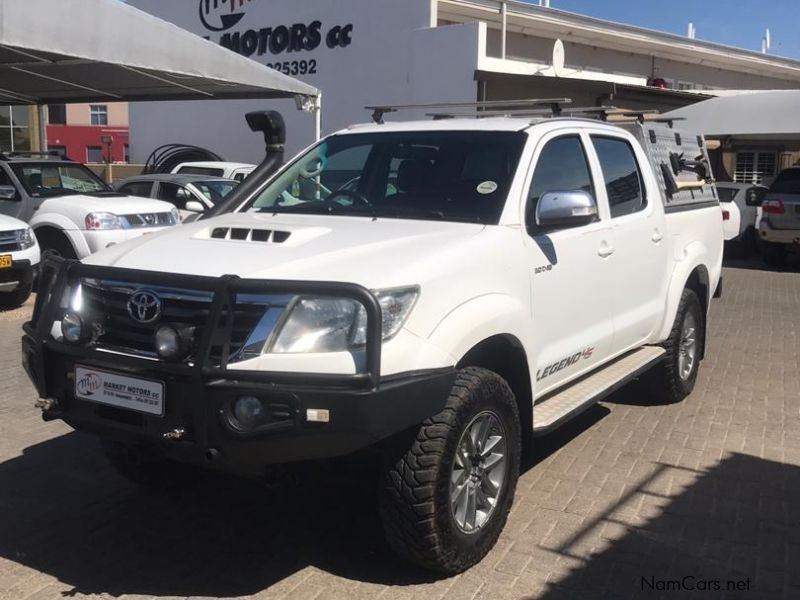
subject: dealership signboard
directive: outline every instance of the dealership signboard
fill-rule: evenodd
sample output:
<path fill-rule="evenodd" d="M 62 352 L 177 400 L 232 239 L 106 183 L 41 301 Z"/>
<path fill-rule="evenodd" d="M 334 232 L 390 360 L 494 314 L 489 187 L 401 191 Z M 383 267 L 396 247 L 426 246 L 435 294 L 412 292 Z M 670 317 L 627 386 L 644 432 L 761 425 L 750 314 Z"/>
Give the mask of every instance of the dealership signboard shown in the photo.
<path fill-rule="evenodd" d="M 129 3 L 242 55 L 317 87 L 323 94 L 323 134 L 369 119 L 363 108 L 367 104 L 474 100 L 476 95 L 477 25 L 432 28 L 432 0 L 303 0 L 135 0 Z M 287 150 L 291 155 L 312 141 L 313 129 L 309 114 L 298 112 L 292 101 L 250 100 L 139 103 L 131 107 L 131 147 L 134 161 L 142 161 L 156 146 L 166 143 L 188 143 L 207 147 L 229 160 L 257 162 L 263 157 L 263 141 L 248 130 L 243 115 L 250 110 L 277 109 L 286 117 L 288 133 Z"/>

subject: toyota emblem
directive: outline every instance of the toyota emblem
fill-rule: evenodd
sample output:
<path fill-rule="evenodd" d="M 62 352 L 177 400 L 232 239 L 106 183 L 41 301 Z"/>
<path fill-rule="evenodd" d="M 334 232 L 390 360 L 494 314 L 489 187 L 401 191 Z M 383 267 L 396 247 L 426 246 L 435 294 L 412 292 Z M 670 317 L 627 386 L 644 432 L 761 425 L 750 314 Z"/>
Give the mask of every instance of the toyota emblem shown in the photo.
<path fill-rule="evenodd" d="M 162 310 L 162 302 L 159 296 L 154 292 L 147 290 L 136 290 L 129 298 L 127 305 L 127 310 L 130 317 L 135 321 L 145 324 L 154 322 L 160 317 Z"/>

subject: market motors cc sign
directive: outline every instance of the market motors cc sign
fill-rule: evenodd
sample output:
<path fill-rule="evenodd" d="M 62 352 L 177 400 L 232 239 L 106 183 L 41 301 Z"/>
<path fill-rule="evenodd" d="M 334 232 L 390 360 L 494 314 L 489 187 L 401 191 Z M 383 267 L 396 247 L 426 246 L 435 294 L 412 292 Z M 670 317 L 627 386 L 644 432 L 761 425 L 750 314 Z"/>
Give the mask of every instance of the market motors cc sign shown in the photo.
<path fill-rule="evenodd" d="M 224 32 L 219 39 L 219 44 L 247 57 L 255 55 L 260 56 L 267 54 L 277 56 L 282 54 L 317 50 L 324 43 L 330 49 L 348 47 L 352 42 L 353 24 L 337 25 L 326 28 L 321 20 L 315 20 L 309 23 L 296 23 L 288 25 L 273 25 L 239 31 L 231 31 L 244 17 L 248 8 L 252 8 L 259 0 L 199 0 L 199 15 L 201 22 L 206 29 L 215 32 Z"/>

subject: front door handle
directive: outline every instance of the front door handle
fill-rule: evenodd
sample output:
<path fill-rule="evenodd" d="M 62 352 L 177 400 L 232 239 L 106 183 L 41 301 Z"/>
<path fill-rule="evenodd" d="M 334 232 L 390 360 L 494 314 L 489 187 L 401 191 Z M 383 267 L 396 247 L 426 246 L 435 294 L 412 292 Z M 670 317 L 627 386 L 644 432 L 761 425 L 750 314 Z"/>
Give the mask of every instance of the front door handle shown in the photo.
<path fill-rule="evenodd" d="M 605 241 L 603 241 L 597 251 L 598 255 L 603 258 L 607 258 L 613 254 L 615 250 L 612 246 Z"/>
<path fill-rule="evenodd" d="M 658 243 L 663 240 L 663 235 L 660 231 L 660 230 L 656 228 L 653 231 L 651 238 L 652 241 L 657 244 Z"/>

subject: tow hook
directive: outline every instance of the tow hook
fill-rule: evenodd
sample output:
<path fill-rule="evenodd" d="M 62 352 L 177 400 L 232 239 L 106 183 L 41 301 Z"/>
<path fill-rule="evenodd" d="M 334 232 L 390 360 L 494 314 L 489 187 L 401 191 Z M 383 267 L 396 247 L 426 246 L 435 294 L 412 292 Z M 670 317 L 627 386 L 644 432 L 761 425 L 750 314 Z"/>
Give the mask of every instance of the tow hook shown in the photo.
<path fill-rule="evenodd" d="M 182 428 L 177 428 L 163 434 L 163 439 L 170 441 L 179 441 L 183 439 L 186 434 L 186 430 Z"/>
<path fill-rule="evenodd" d="M 58 405 L 58 401 L 56 399 L 50 398 L 45 399 L 41 398 L 35 402 L 34 406 L 39 409 L 43 412 L 47 412 L 52 410 Z"/>

